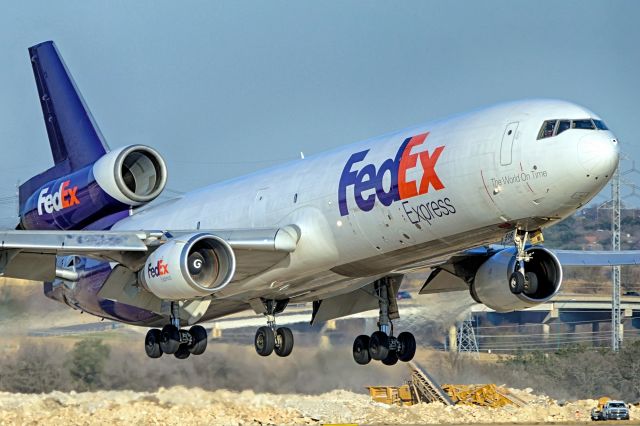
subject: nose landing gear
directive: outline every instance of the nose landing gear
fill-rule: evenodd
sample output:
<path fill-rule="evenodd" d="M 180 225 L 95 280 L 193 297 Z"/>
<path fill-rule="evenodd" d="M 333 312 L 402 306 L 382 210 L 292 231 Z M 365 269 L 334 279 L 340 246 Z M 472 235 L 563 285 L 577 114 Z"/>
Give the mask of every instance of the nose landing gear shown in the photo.
<path fill-rule="evenodd" d="M 416 343 L 415 338 L 411 332 L 402 332 L 398 337 L 394 337 L 393 332 L 393 326 L 389 316 L 390 293 L 386 278 L 382 278 L 378 283 L 376 288 L 380 311 L 378 324 L 379 330 L 375 332 L 370 336 L 362 335 L 355 338 L 353 345 L 353 357 L 356 363 L 361 365 L 365 365 L 369 363 L 371 359 L 379 361 L 386 365 L 393 365 L 400 361 L 407 362 L 412 360 L 416 351 Z"/>
<path fill-rule="evenodd" d="M 517 250 L 515 262 L 515 267 L 509 278 L 509 288 L 512 293 L 517 295 L 523 293 L 530 295 L 534 294 L 538 288 L 538 280 L 537 275 L 533 272 L 529 272 L 525 271 L 525 263 L 530 261 L 532 257 L 526 251 L 526 243 L 529 236 L 529 232 L 515 230 L 513 236 L 513 241 Z M 542 232 L 538 230 L 532 233 L 530 240 L 535 244 L 539 243 L 543 241 Z"/>

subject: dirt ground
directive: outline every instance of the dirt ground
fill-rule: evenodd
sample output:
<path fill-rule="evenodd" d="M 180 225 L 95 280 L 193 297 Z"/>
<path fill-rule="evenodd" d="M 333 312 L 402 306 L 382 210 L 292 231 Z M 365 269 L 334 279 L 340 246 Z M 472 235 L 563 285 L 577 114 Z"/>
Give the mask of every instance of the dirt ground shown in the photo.
<path fill-rule="evenodd" d="M 387 424 L 459 423 L 576 423 L 589 422 L 589 412 L 597 401 L 587 400 L 567 403 L 561 406 L 555 401 L 543 396 L 534 395 L 529 391 L 513 391 L 516 395 L 528 402 L 527 407 L 519 408 L 513 406 L 496 409 L 462 406 L 447 407 L 436 403 L 415 405 L 408 407 L 389 406 L 371 401 L 368 396 L 339 390 L 315 396 L 261 394 L 250 391 L 234 392 L 225 390 L 207 391 L 196 388 L 174 387 L 153 392 L 103 391 L 83 393 L 72 393 L 53 392 L 48 394 L 28 395 L 0 393 L 0 424 L 58 425 L 62 424 L 77 425 L 95 424 L 100 425 L 160 424 L 175 425 L 298 425 L 329 423 Z M 639 410 L 632 407 L 632 423 L 637 423 L 640 418 Z"/>

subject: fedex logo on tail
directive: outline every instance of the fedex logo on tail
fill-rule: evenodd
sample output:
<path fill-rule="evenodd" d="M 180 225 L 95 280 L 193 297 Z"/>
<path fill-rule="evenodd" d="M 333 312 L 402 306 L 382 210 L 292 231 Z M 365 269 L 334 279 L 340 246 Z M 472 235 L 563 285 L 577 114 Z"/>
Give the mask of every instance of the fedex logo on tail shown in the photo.
<path fill-rule="evenodd" d="M 38 197 L 38 214 L 42 215 L 43 211 L 50 214 L 67 208 L 75 205 L 79 205 L 80 201 L 77 197 L 78 186 L 69 187 L 71 181 L 67 180 L 62 183 L 59 188 L 58 191 L 51 194 L 48 193 L 51 188 L 46 188 L 42 189 Z"/>
<path fill-rule="evenodd" d="M 439 178 L 435 169 L 436 164 L 445 147 L 440 145 L 431 151 L 418 149 L 423 145 L 429 134 L 428 132 L 405 139 L 400 147 L 394 159 L 387 159 L 378 168 L 373 164 L 355 166 L 364 160 L 370 150 L 365 150 L 352 155 L 346 163 L 340 178 L 338 193 L 339 208 L 341 216 L 349 215 L 349 208 L 347 200 L 347 188 L 352 186 L 355 203 L 363 211 L 371 211 L 375 205 L 376 199 L 385 206 L 389 206 L 393 202 L 410 198 L 428 193 L 430 188 L 436 191 L 444 189 L 444 185 Z M 410 170 L 422 168 L 422 178 L 409 176 Z M 386 189 L 382 183 L 386 174 L 390 177 L 390 187 Z"/>

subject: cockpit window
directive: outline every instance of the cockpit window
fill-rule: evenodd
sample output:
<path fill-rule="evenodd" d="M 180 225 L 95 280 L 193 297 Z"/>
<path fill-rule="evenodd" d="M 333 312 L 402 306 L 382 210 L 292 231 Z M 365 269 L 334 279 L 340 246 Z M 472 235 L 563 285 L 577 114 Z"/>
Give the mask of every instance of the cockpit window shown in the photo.
<path fill-rule="evenodd" d="M 593 120 L 597 129 L 602 130 L 608 130 L 608 128 L 602 120 L 595 120 L 595 119 Z"/>
<path fill-rule="evenodd" d="M 586 118 L 587 119 L 569 120 L 548 120 L 544 122 L 539 132 L 538 139 L 542 139 L 550 137 L 556 136 L 567 130 L 571 129 L 594 130 L 608 130 L 608 128 L 603 121 L 594 119 Z"/>
<path fill-rule="evenodd" d="M 557 120 L 547 120 L 549 121 L 545 121 L 540 131 L 540 133 L 538 139 L 540 139 L 550 137 L 554 135 L 554 131 Z"/>
<path fill-rule="evenodd" d="M 556 134 L 557 135 L 563 132 L 571 127 L 571 121 L 569 120 L 561 120 L 559 123 L 559 125 Z"/>
<path fill-rule="evenodd" d="M 593 122 L 589 119 L 584 119 L 586 120 L 576 120 L 572 121 L 572 128 L 581 129 L 591 129 L 591 130 L 595 129 L 595 126 Z"/>

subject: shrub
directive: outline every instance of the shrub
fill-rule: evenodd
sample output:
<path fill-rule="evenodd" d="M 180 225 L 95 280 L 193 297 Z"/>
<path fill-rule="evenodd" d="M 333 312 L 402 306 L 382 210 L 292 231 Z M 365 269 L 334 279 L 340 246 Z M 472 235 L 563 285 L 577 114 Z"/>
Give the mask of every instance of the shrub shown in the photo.
<path fill-rule="evenodd" d="M 76 342 L 72 351 L 66 363 L 70 375 L 76 383 L 80 390 L 93 390 L 102 385 L 102 378 L 104 371 L 106 362 L 110 354 L 110 347 L 102 343 L 102 339 L 88 338 Z"/>

